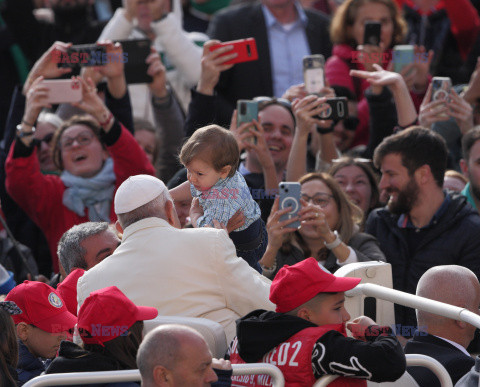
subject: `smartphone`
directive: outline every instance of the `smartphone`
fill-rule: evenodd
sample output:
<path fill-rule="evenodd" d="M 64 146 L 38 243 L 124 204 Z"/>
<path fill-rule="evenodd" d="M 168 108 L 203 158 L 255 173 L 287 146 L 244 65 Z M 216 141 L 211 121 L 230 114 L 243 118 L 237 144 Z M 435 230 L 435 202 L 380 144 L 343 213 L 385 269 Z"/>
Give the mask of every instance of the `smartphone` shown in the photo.
<path fill-rule="evenodd" d="M 392 60 L 394 67 L 394 72 L 400 73 L 404 67 L 414 62 L 415 58 L 414 49 L 414 45 L 397 45 L 393 47 Z"/>
<path fill-rule="evenodd" d="M 449 100 L 449 95 L 452 87 L 452 83 L 450 77 L 432 77 L 432 90 L 431 101 L 443 100 L 447 103 Z M 439 114 L 440 118 L 441 117 L 447 118 L 449 114 L 443 113 Z M 445 106 L 444 104 L 441 105 Z"/>
<path fill-rule="evenodd" d="M 380 44 L 381 27 L 381 23 L 379 22 L 367 21 L 364 25 L 364 35 L 363 44 L 366 45 L 370 45 L 379 46 Z"/>
<path fill-rule="evenodd" d="M 95 66 L 102 66 L 106 64 L 106 47 L 101 45 L 93 44 L 85 44 L 81 45 L 74 45 L 68 48 L 66 54 L 61 55 L 59 63 L 57 65 L 58 67 L 69 68 L 73 68 Z"/>
<path fill-rule="evenodd" d="M 40 83 L 42 87 L 43 86 L 48 87 L 49 91 L 48 93 L 47 102 L 52 104 L 67 103 L 80 102 L 82 98 L 82 85 L 78 79 L 56 79 L 54 80 L 44 80 Z"/>
<path fill-rule="evenodd" d="M 338 97 L 334 98 L 327 99 L 325 103 L 329 105 L 329 108 L 325 111 L 319 114 L 318 119 L 339 121 L 348 117 L 348 101 L 346 97 Z"/>
<path fill-rule="evenodd" d="M 254 120 L 258 120 L 258 102 L 250 100 L 237 100 L 237 125 L 246 122 L 251 122 Z M 251 136 L 246 140 L 256 144 L 256 136 Z M 245 129 L 249 130 L 250 128 Z"/>
<path fill-rule="evenodd" d="M 323 55 L 317 54 L 319 55 L 312 55 L 303 57 L 303 74 L 304 78 L 305 90 L 310 94 L 315 94 L 320 95 L 320 91 L 325 85 L 324 69 L 325 63 L 325 59 Z"/>
<path fill-rule="evenodd" d="M 431 101 L 444 100 L 448 100 L 452 85 L 451 79 L 448 77 L 432 77 L 432 94 Z"/>
<path fill-rule="evenodd" d="M 289 213 L 285 214 L 280 217 L 280 221 L 290 219 L 297 216 L 299 211 L 301 208 L 300 200 L 301 192 L 301 184 L 297 182 L 283 182 L 279 184 L 279 209 L 281 210 L 291 206 L 292 209 Z M 299 228 L 301 224 L 299 220 L 298 220 L 286 226 L 287 227 L 295 228 Z"/>
<path fill-rule="evenodd" d="M 224 64 L 233 64 L 251 61 L 258 60 L 258 55 L 256 43 L 255 38 L 246 38 L 248 39 L 243 39 L 225 42 L 220 43 L 209 48 L 211 52 L 221 47 L 229 45 L 234 45 L 233 49 L 223 55 L 227 55 L 235 52 L 238 54 L 237 57 L 223 63 Z"/>
<path fill-rule="evenodd" d="M 137 39 L 133 40 L 121 40 L 116 42 L 121 43 L 125 59 L 127 59 L 124 64 L 124 71 L 127 84 L 150 83 L 154 80 L 150 75 L 147 74 L 148 66 L 145 61 L 150 54 L 151 41 L 148 39 Z"/>

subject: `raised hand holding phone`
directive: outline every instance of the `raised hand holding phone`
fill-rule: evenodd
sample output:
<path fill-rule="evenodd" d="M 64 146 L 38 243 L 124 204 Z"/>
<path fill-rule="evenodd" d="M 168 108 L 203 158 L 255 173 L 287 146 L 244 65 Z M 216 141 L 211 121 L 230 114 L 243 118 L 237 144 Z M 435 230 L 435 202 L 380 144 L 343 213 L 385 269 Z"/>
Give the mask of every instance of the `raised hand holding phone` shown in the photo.
<path fill-rule="evenodd" d="M 203 47 L 203 52 L 201 62 L 201 76 L 197 86 L 197 92 L 207 95 L 213 95 L 215 86 L 218 82 L 221 72 L 229 69 L 233 67 L 233 64 L 228 64 L 229 61 L 237 57 L 238 53 L 233 50 L 233 45 L 225 44 L 219 46 L 220 41 L 216 40 L 210 40 L 205 43 Z M 212 51 L 212 47 L 219 47 L 216 49 Z"/>
<path fill-rule="evenodd" d="M 233 64 L 240 63 L 257 60 L 258 59 L 258 55 L 255 38 L 248 38 L 246 39 L 242 39 L 220 43 L 218 43 L 209 47 L 210 51 L 215 51 L 220 48 L 224 46 L 233 46 L 232 50 L 237 54 L 237 56 L 224 62 L 224 64 Z"/>

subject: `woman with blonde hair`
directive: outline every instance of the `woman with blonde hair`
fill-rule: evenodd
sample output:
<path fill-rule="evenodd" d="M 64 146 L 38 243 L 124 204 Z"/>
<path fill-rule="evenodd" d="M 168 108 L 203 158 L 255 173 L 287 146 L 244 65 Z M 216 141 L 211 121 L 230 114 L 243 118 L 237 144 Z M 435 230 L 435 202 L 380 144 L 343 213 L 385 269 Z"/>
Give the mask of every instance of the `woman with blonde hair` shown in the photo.
<path fill-rule="evenodd" d="M 325 173 L 310 173 L 300 178 L 301 188 L 301 200 L 302 208 L 299 212 L 298 218 L 280 221 L 281 215 L 288 213 L 290 209 L 279 210 L 277 198 L 267 222 L 268 242 L 266 251 L 260 262 L 265 276 L 272 279 L 283 265 L 292 265 L 312 256 L 328 270 L 334 272 L 341 266 L 349 263 L 374 260 L 385 261 L 385 257 L 379 247 L 377 240 L 372 236 L 359 231 L 363 216 L 361 209 L 351 202 L 333 177 Z M 288 226 L 293 222 L 299 220 L 302 224 L 298 230 Z"/>

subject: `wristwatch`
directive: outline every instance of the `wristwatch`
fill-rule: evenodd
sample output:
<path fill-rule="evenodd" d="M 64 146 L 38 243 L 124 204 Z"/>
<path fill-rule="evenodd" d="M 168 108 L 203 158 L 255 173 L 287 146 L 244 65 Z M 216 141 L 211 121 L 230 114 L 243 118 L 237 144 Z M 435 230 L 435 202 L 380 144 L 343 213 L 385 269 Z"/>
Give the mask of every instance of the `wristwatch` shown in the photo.
<path fill-rule="evenodd" d="M 28 132 L 23 131 L 23 128 L 21 124 L 20 124 L 16 126 L 17 132 L 17 137 L 20 138 L 28 137 L 33 135 L 35 131 L 35 127 L 33 125 L 31 128 L 32 130 Z"/>
<path fill-rule="evenodd" d="M 333 242 L 329 243 L 328 244 L 325 240 L 324 243 L 328 250 L 329 249 L 331 250 L 339 246 L 342 242 L 342 241 L 339 236 L 338 232 L 336 230 L 333 232 L 336 237 L 336 238 Z"/>

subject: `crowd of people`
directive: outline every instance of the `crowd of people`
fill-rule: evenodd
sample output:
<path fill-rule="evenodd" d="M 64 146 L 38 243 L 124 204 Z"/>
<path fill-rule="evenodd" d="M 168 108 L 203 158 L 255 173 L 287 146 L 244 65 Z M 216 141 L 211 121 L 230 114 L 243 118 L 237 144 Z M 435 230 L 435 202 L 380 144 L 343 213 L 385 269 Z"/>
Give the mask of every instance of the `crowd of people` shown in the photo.
<path fill-rule="evenodd" d="M 396 381 L 407 371 L 420 386 L 435 386 L 438 382 L 430 371 L 406 367 L 405 353 L 422 353 L 439 360 L 456 384 L 475 365 L 470 353 L 480 353 L 480 344 L 472 325 L 395 305 L 395 327 L 380 326 L 368 316 L 351 316 L 345 308 L 345 292 L 357 286 L 361 279 L 335 276 L 337 269 L 355 262 L 382 261 L 391 265 L 394 289 L 480 312 L 480 3 L 476 0 L 184 0 L 0 0 L 0 140 L 0 386 L 20 386 L 40 374 L 140 369 L 144 386 L 252 386 L 267 382 L 264 377 L 232 377 L 232 364 L 263 362 L 278 365 L 288 385 L 309 386 L 327 373 L 341 376 L 332 385 L 366 386 L 366 382 Z M 215 359 L 200 333 L 181 325 L 163 325 L 143 336 L 144 322 L 160 316 L 202 317 L 221 324 L 230 348 L 223 359 Z M 305 56 L 322 56 L 318 91 L 308 90 Z M 234 41 L 253 37 L 258 58 L 247 61 Z M 411 51 L 413 59 L 399 67 L 398 45 Z M 255 115 L 245 121 L 241 101 L 255 107 Z M 378 43 L 365 38 L 373 25 L 378 28 Z M 139 385 L 130 382 L 101 384 L 110 387 Z M 90 60 L 74 63 L 89 50 Z"/>

